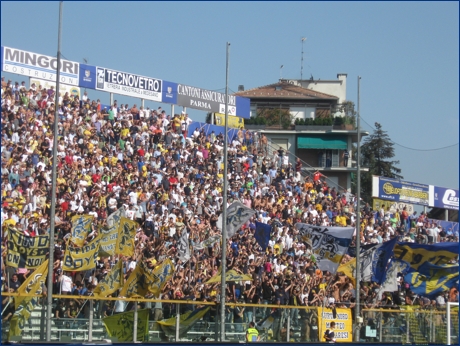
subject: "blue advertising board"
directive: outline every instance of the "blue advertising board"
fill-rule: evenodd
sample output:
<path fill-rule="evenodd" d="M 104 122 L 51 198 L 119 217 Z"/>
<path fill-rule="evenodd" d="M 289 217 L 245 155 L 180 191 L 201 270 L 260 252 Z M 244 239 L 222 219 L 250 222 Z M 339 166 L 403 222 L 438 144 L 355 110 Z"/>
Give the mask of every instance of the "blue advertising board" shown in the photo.
<path fill-rule="evenodd" d="M 459 191 L 454 189 L 446 188 L 435 186 L 430 185 L 429 194 L 429 206 L 437 208 L 459 210 Z"/>
<path fill-rule="evenodd" d="M 421 184 L 394 179 L 383 177 L 373 176 L 373 182 L 372 197 L 399 202 L 404 202 L 428 206 L 429 204 L 429 185 Z"/>
<path fill-rule="evenodd" d="M 84 64 L 80 64 L 79 82 L 79 86 L 82 87 L 90 89 L 96 89 L 96 66 L 93 66 Z"/>
<path fill-rule="evenodd" d="M 177 104 L 177 83 L 167 81 L 163 81 L 162 100 L 162 102 L 167 103 L 173 104 Z"/>

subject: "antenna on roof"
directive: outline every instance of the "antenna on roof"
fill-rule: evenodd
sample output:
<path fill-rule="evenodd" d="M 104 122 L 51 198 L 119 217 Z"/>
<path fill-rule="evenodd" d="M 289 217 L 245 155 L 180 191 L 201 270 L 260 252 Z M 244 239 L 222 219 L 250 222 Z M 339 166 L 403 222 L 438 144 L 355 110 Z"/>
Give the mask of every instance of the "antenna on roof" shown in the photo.
<path fill-rule="evenodd" d="M 282 70 L 284 66 L 285 65 L 281 65 L 280 70 L 280 81 L 282 78 Z"/>
<path fill-rule="evenodd" d="M 304 50 L 304 42 L 306 39 L 307 38 L 303 37 L 301 39 L 302 44 L 301 57 L 301 78 L 300 78 L 302 82 L 303 76 L 303 62 L 304 58 L 303 60 Z"/>

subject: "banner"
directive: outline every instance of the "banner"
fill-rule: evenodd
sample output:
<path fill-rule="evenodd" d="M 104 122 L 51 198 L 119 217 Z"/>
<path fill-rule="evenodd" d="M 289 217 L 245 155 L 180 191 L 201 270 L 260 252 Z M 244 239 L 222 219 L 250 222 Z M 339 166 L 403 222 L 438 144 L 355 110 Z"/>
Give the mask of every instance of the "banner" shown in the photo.
<path fill-rule="evenodd" d="M 412 215 L 414 211 L 414 205 L 409 203 L 403 202 L 394 202 L 377 198 L 373 198 L 372 209 L 377 212 L 381 209 L 382 205 L 385 206 L 385 211 L 388 211 L 387 210 L 392 214 L 394 214 L 398 208 L 400 212 L 402 211 L 405 206 L 407 211 L 409 215 Z"/>
<path fill-rule="evenodd" d="M 109 336 L 117 338 L 117 341 L 133 341 L 134 335 L 133 336 L 134 326 L 134 311 L 117 314 L 103 318 L 103 322 Z M 149 321 L 149 309 L 138 310 L 137 329 L 137 337 L 136 341 L 139 342 L 148 341 Z"/>
<path fill-rule="evenodd" d="M 357 257 L 357 253 L 356 248 L 355 246 L 350 246 L 347 251 L 347 254 L 352 257 Z M 377 244 L 366 244 L 360 246 L 360 252 L 361 254 L 375 246 Z"/>
<path fill-rule="evenodd" d="M 106 297 L 119 289 L 123 287 L 124 283 L 123 262 L 120 258 L 117 263 L 111 270 L 110 272 L 106 274 L 104 278 L 100 281 L 97 286 L 94 290 L 94 296 L 99 297 Z"/>
<path fill-rule="evenodd" d="M 330 329 L 330 323 L 335 321 L 335 325 L 334 336 L 337 342 L 353 342 L 352 333 L 352 318 L 351 309 L 342 308 L 338 308 L 334 311 L 331 309 L 318 307 L 318 317 L 319 335 L 320 341 L 324 341 L 324 334 L 327 329 Z"/>
<path fill-rule="evenodd" d="M 381 244 L 381 246 L 377 247 L 374 253 L 372 260 L 372 281 L 376 282 L 380 284 L 384 281 L 388 264 L 390 259 L 393 254 L 394 248 L 398 239 L 397 237 Z"/>
<path fill-rule="evenodd" d="M 180 315 L 179 326 L 179 336 L 181 337 L 185 335 L 193 326 L 197 322 L 204 317 L 205 314 L 210 310 L 210 306 L 205 306 L 185 313 Z M 163 331 L 168 336 L 174 336 L 176 332 L 176 317 L 172 317 L 166 320 L 158 321 L 157 322 L 161 327 Z"/>
<path fill-rule="evenodd" d="M 411 291 L 417 294 L 433 299 L 440 293 L 448 290 L 455 285 L 459 278 L 459 265 L 436 265 L 425 261 L 418 269 L 418 271 L 411 271 L 404 276 L 404 280 L 410 284 Z"/>
<path fill-rule="evenodd" d="M 269 241 L 272 228 L 272 226 L 267 224 L 256 221 L 255 224 L 256 226 L 255 235 L 254 235 L 257 242 L 261 247 L 263 252 L 265 252 L 268 246 Z"/>
<path fill-rule="evenodd" d="M 394 252 L 394 258 L 408 262 L 412 270 L 418 271 L 419 267 L 428 262 L 437 265 L 442 265 L 446 264 L 453 259 L 459 254 L 459 243 L 448 242 L 429 245 L 413 243 L 399 243 L 395 245 Z"/>
<path fill-rule="evenodd" d="M 118 236 L 116 241 L 115 254 L 121 254 L 125 256 L 133 256 L 134 254 L 135 245 L 134 242 L 137 230 L 139 226 L 137 222 L 131 220 L 125 217 L 121 217 L 118 232 Z"/>
<path fill-rule="evenodd" d="M 102 236 L 100 244 L 100 248 L 99 252 L 101 256 L 111 256 L 115 254 L 115 249 L 118 235 L 118 231 L 121 219 L 121 218 L 126 216 L 126 212 L 123 206 L 111 214 L 107 218 L 107 223 L 108 229 L 101 229 Z"/>
<path fill-rule="evenodd" d="M 2 71 L 41 79 L 56 82 L 57 60 L 58 58 L 12 48 L 2 46 Z M 60 83 L 78 86 L 79 78 L 79 63 L 66 60 L 61 58 L 60 79 Z"/>
<path fill-rule="evenodd" d="M 228 115 L 228 127 L 231 128 L 235 128 L 237 129 L 244 128 L 244 118 Z M 214 113 L 215 119 L 215 125 L 221 126 L 225 126 L 225 114 L 218 113 Z"/>
<path fill-rule="evenodd" d="M 33 290 L 38 281 L 42 281 L 44 283 L 47 277 L 49 260 L 47 259 L 31 274 L 28 275 L 26 279 L 21 285 L 18 289 L 17 293 L 20 294 L 14 298 L 15 305 L 15 309 L 19 309 L 18 308 L 20 304 L 29 297 L 20 296 L 23 294 L 30 294 Z"/>
<path fill-rule="evenodd" d="M 373 176 L 372 181 L 372 197 L 375 197 L 386 200 L 390 200 L 396 202 L 404 202 L 428 206 L 429 204 L 429 185 L 421 184 L 377 176 Z"/>
<path fill-rule="evenodd" d="M 237 273 L 234 269 L 227 271 L 225 277 L 226 282 L 247 281 L 252 281 L 253 279 L 250 275 L 242 274 Z M 209 284 L 214 283 L 221 282 L 221 274 L 215 276 L 208 280 L 205 284 Z"/>
<path fill-rule="evenodd" d="M 226 226 L 227 234 L 228 238 L 231 238 L 241 226 L 249 220 L 255 213 L 255 211 L 247 207 L 243 204 L 238 201 L 231 204 L 227 209 L 227 215 Z M 217 227 L 221 230 L 223 222 L 222 217 L 222 213 L 217 222 Z"/>
<path fill-rule="evenodd" d="M 162 80 L 114 70 L 101 67 L 96 67 L 96 90 L 99 90 L 132 97 L 159 102 L 162 102 Z"/>
<path fill-rule="evenodd" d="M 202 250 L 208 247 L 211 247 L 215 243 L 221 239 L 221 235 L 215 235 L 205 240 L 200 243 L 194 245 L 193 248 L 195 250 Z"/>
<path fill-rule="evenodd" d="M 71 241 L 79 247 L 83 246 L 83 245 L 88 234 L 91 230 L 93 219 L 93 215 L 76 215 L 71 218 L 72 227 L 71 232 Z"/>
<path fill-rule="evenodd" d="M 89 270 L 95 268 L 97 260 L 98 252 L 100 244 L 101 235 L 97 237 L 89 243 L 81 247 L 77 248 L 71 247 L 73 246 L 68 246 L 65 252 L 64 260 L 62 268 L 65 271 L 82 271 Z"/>
<path fill-rule="evenodd" d="M 406 272 L 409 268 L 409 266 L 406 262 L 394 259 L 393 259 L 390 264 L 387 271 L 386 275 L 385 280 L 380 287 L 377 294 L 377 299 L 381 300 L 384 292 L 393 292 L 398 291 L 398 287 L 397 274 Z"/>
<path fill-rule="evenodd" d="M 354 287 L 356 287 L 356 263 L 357 259 L 353 257 L 353 259 L 346 263 L 342 264 L 338 267 L 337 272 L 341 272 L 349 278 L 352 282 Z M 361 267 L 360 266 L 362 272 L 362 265 Z M 361 277 L 362 279 L 362 274 Z"/>
<path fill-rule="evenodd" d="M 33 269 L 39 267 L 46 259 L 46 257 L 49 252 L 49 235 L 42 235 L 33 237 L 27 236 L 22 233 L 10 228 L 8 231 L 9 232 L 7 244 L 8 249 L 6 259 L 6 265 L 16 268 L 22 268 Z"/>
<path fill-rule="evenodd" d="M 43 288 L 47 279 L 48 269 L 48 260 L 46 260 L 19 288 L 18 292 L 33 294 L 37 295 L 33 297 L 15 297 L 20 300 L 15 304 L 16 310 L 10 322 L 10 327 L 8 337 L 9 342 L 13 337 L 21 336 L 24 329 L 25 323 L 29 320 L 34 309 L 37 304 L 41 294 L 42 294 Z"/>
<path fill-rule="evenodd" d="M 429 190 L 429 206 L 439 208 L 446 209 L 459 210 L 459 190 L 451 189 L 440 187 L 430 185 Z"/>
<path fill-rule="evenodd" d="M 159 297 L 161 291 L 169 280 L 171 279 L 174 273 L 174 267 L 170 259 L 167 259 L 151 272 L 145 265 L 144 262 L 139 262 L 128 278 L 119 294 L 119 296 L 127 297 L 138 296 L 144 297 L 149 291 L 153 293 L 155 297 Z"/>
<path fill-rule="evenodd" d="M 59 91 L 64 98 L 65 93 L 68 93 L 70 97 L 71 96 L 78 96 L 80 100 L 81 99 L 81 95 L 80 88 L 76 86 L 72 86 L 60 83 L 59 87 Z M 43 88 L 50 89 L 52 85 L 56 91 L 56 85 L 55 81 L 48 81 L 36 78 L 30 78 L 30 84 L 28 85 L 32 85 L 32 83 L 36 83 L 37 88 L 40 84 Z"/>
<path fill-rule="evenodd" d="M 313 255 L 315 256 L 318 268 L 323 271 L 328 271 L 334 274 L 338 267 L 351 242 L 354 231 L 354 228 L 350 227 L 327 227 L 315 226 L 302 223 L 297 223 L 295 226 L 302 240 L 311 247 Z"/>
<path fill-rule="evenodd" d="M 178 254 L 179 254 L 179 258 L 183 263 L 187 262 L 190 258 L 190 252 L 189 241 L 187 232 L 185 228 L 183 228 L 181 232 L 181 236 L 179 239 L 177 246 Z"/>

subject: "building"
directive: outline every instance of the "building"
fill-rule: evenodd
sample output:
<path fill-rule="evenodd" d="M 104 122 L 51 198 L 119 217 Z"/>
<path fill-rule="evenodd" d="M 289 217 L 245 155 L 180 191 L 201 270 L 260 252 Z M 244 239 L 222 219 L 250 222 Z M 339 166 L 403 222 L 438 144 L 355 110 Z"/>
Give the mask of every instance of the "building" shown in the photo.
<path fill-rule="evenodd" d="M 251 119 L 245 122 L 245 129 L 259 131 L 267 136 L 271 142 L 272 149 L 280 147 L 290 153 L 290 160 L 293 164 L 297 157 L 303 161 L 303 169 L 313 171 L 318 170 L 328 177 L 328 184 L 343 189 L 350 190 L 352 173 L 356 171 L 355 165 L 351 158 L 354 143 L 358 143 L 354 108 L 354 104 L 346 100 L 346 74 L 337 74 L 337 80 L 328 81 L 314 80 L 291 80 L 281 79 L 276 83 L 247 90 L 241 87 L 235 95 L 249 98 L 251 103 Z M 350 158 L 345 162 L 345 151 L 348 151 Z M 369 134 L 362 132 L 362 137 Z"/>

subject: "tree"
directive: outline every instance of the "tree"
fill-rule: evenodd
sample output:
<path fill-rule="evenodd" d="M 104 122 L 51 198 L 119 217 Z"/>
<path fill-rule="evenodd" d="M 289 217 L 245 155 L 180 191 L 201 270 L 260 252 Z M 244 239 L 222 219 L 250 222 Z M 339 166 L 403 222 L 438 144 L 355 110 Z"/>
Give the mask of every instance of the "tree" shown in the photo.
<path fill-rule="evenodd" d="M 361 197 L 365 202 L 370 202 L 372 195 L 372 175 L 398 179 L 402 179 L 400 168 L 396 167 L 400 162 L 391 160 L 395 155 L 392 141 L 385 130 L 383 132 L 381 124 L 376 122 L 374 133 L 365 139 L 361 147 L 361 167 L 369 167 L 369 172 L 361 172 Z"/>

